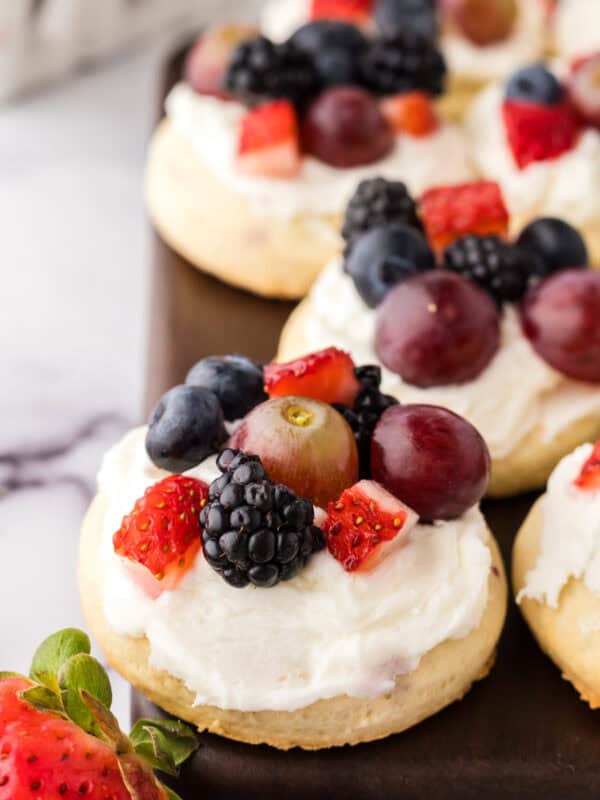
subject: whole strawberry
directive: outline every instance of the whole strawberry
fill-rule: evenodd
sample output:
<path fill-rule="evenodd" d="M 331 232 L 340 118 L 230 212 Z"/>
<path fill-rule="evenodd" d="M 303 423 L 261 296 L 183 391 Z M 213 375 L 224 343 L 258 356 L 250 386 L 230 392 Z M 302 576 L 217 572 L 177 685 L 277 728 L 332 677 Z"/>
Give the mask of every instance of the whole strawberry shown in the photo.
<path fill-rule="evenodd" d="M 99 800 L 168 800 L 178 797 L 158 781 L 153 772 L 155 767 L 175 776 L 180 765 L 195 751 L 197 744 L 193 731 L 182 723 L 166 720 L 138 722 L 129 739 L 123 734 L 110 710 L 111 692 L 108 678 L 101 665 L 90 654 L 90 641 L 83 632 L 68 628 L 48 638 L 38 649 L 34 657 L 29 678 L 11 673 L 0 673 L 0 800 L 47 800 L 51 798 Z"/>
<path fill-rule="evenodd" d="M 133 511 L 125 517 L 119 530 L 114 534 L 113 545 L 116 553 L 122 557 L 137 583 L 154 599 L 164 591 L 174 589 L 188 570 L 192 567 L 201 544 L 201 531 L 199 515 L 208 498 L 208 485 L 201 481 L 180 475 L 175 475 L 166 478 L 148 488 L 143 496 L 136 502 Z"/>

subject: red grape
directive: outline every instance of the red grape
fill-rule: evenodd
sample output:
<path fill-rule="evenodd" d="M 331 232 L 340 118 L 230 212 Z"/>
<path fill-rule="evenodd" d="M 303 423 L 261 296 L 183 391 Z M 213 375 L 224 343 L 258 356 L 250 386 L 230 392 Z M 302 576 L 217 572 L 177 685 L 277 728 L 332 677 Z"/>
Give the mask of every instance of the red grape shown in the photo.
<path fill-rule="evenodd" d="M 389 491 L 413 509 L 425 520 L 450 519 L 459 517 L 478 502 L 486 491 L 490 475 L 490 457 L 486 444 L 477 430 L 466 420 L 446 409 L 428 405 L 393 406 L 385 411 L 376 427 L 372 442 L 371 457 L 372 477 Z"/>
<path fill-rule="evenodd" d="M 367 92 L 359 88 L 347 87 L 335 88 L 325 91 L 314 100 L 307 110 L 304 120 L 302 132 L 304 150 L 327 164 L 340 168 L 346 168 L 373 163 L 387 155 L 393 148 L 395 139 L 393 131 L 380 109 L 375 99 Z"/>
<path fill-rule="evenodd" d="M 600 382 L 600 273 L 581 269 L 568 269 L 551 276 L 525 296 L 522 308 L 522 326 L 525 334 L 540 357 L 557 370 L 570 377 L 583 381 Z"/>
<path fill-rule="evenodd" d="M 409 278 L 390 291 L 379 308 L 376 331 L 376 351 L 381 362 L 407 382 L 422 387 L 463 383 L 476 378 L 488 364 L 498 350 L 500 334 L 498 310 L 487 293 L 459 275 L 445 270 L 433 270 Z"/>
<path fill-rule="evenodd" d="M 269 400 L 256 407 L 244 420 L 231 439 L 230 446 L 259 456 L 271 480 L 282 483 L 294 491 L 297 495 L 311 499 L 317 506 L 326 507 L 327 503 L 336 499 L 358 480 L 358 452 L 352 431 L 341 415 L 328 404 L 313 399 L 294 397 L 282 397 Z"/>

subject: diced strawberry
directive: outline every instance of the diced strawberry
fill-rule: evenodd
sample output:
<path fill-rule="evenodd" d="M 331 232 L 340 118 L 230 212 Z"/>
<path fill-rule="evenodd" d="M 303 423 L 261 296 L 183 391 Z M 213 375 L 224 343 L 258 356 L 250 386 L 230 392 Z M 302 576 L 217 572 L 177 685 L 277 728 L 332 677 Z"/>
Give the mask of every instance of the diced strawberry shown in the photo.
<path fill-rule="evenodd" d="M 311 0 L 310 15 L 310 19 L 337 19 L 357 23 L 362 23 L 368 21 L 372 12 L 375 0 Z"/>
<path fill-rule="evenodd" d="M 393 551 L 406 543 L 408 534 L 419 519 L 416 513 L 377 483 L 373 481 L 363 480 L 346 490 L 337 501 L 329 504 L 327 520 L 323 527 L 329 550 L 347 572 L 371 570 Z"/>
<path fill-rule="evenodd" d="M 124 518 L 120 529 L 114 534 L 113 545 L 116 553 L 122 557 L 133 578 L 151 597 L 156 598 L 164 591 L 174 589 L 188 570 L 192 567 L 201 544 L 201 530 L 199 515 L 208 498 L 208 486 L 203 482 L 180 474 L 166 478 L 148 488 L 143 496 L 135 504 L 133 511 Z"/>
<path fill-rule="evenodd" d="M 314 399 L 329 403 L 340 403 L 347 406 L 352 406 L 360 390 L 360 384 L 355 374 L 355 364 L 349 354 L 334 347 L 330 347 L 284 364 L 270 364 L 265 367 L 265 388 L 270 397 L 300 396 Z"/>
<path fill-rule="evenodd" d="M 555 105 L 547 105 L 524 102 L 516 100 L 505 100 L 502 109 L 503 118 L 508 142 L 515 160 L 519 168 L 523 169 L 532 163 L 554 159 L 573 148 L 577 140 L 579 129 L 576 113 L 570 105 L 565 102 Z"/>
<path fill-rule="evenodd" d="M 437 129 L 439 123 L 435 108 L 428 94 L 418 91 L 411 91 L 387 98 L 380 104 L 384 115 L 394 130 L 398 133 L 406 133 L 416 137 L 423 137 L 427 136 Z"/>
<path fill-rule="evenodd" d="M 583 466 L 581 471 L 574 483 L 578 488 L 585 490 L 600 490 L 600 441 L 597 442 L 591 455 Z"/>
<path fill-rule="evenodd" d="M 434 188 L 426 192 L 420 200 L 420 214 L 429 240 L 435 249 L 441 251 L 454 241 L 469 234 L 506 236 L 508 232 L 509 216 L 498 184 L 490 181 L 479 181 L 464 184 Z"/>
<path fill-rule="evenodd" d="M 237 165 L 240 172 L 249 175 L 284 179 L 297 176 L 301 168 L 300 140 L 298 122 L 294 107 L 289 101 L 277 100 L 249 111 L 242 120 L 237 159 Z"/>
<path fill-rule="evenodd" d="M 197 93 L 215 96 L 227 100 L 227 95 L 223 89 L 223 83 L 233 52 L 240 43 L 250 38 L 256 34 L 256 29 L 250 26 L 229 24 L 223 24 L 210 27 L 199 37 L 187 56 L 185 68 L 185 78 L 188 83 Z"/>

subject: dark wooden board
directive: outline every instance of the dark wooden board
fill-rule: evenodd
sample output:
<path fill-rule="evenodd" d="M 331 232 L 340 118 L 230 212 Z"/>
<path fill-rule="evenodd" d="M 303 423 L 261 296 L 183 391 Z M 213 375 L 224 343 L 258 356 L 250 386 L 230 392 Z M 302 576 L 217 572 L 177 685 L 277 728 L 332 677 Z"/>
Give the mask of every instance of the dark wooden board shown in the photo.
<path fill-rule="evenodd" d="M 250 747 L 211 735 L 202 735 L 200 751 L 184 771 L 176 788 L 186 800 L 204 797 L 214 800 L 280 800 L 338 800 L 420 800 L 433 798 L 447 800 L 576 800 L 600 797 L 600 714 L 591 712 L 536 645 L 515 606 L 511 603 L 495 666 L 489 678 L 479 684 L 461 701 L 406 733 L 370 745 L 310 753 L 295 751 L 284 753 L 265 747 Z M 279 332 L 292 305 L 263 300 L 224 285 L 192 268 L 158 240 L 154 260 L 155 277 L 147 404 L 152 405 L 163 391 L 183 379 L 188 368 L 200 357 L 213 353 L 243 352 L 259 360 L 268 360 L 275 351 Z M 510 565 L 512 541 L 535 496 L 525 496 L 516 499 L 484 503 L 484 511 L 500 543 L 506 564 Z M 148 716 L 157 710 L 134 691 L 134 715 Z M 168 65 L 165 90 L 177 79 L 181 68 L 181 54 Z"/>

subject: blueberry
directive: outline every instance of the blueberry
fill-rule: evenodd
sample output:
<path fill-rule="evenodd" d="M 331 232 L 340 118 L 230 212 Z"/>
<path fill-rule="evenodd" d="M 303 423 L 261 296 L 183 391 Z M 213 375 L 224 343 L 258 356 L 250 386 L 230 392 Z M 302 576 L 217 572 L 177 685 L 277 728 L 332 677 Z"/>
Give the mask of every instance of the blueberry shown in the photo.
<path fill-rule="evenodd" d="M 192 386 L 199 386 L 212 390 L 219 400 L 226 420 L 231 421 L 242 418 L 257 405 L 267 399 L 264 389 L 264 377 L 262 367 L 253 361 L 245 357 L 236 355 L 221 357 L 208 357 L 197 363 L 189 372 L 186 379 L 186 384 Z"/>
<path fill-rule="evenodd" d="M 146 450 L 151 460 L 160 468 L 175 473 L 183 472 L 196 466 L 208 456 L 216 452 L 227 438 L 221 407 L 215 395 L 207 389 L 193 386 L 177 386 L 166 393 L 159 402 L 151 417 L 146 440 Z"/>
<path fill-rule="evenodd" d="M 374 12 L 375 21 L 381 34 L 386 37 L 393 37 L 409 30 L 431 39 L 436 38 L 438 27 L 436 9 L 434 0 L 378 0 Z"/>
<path fill-rule="evenodd" d="M 375 227 L 357 238 L 345 263 L 345 270 L 352 278 L 358 292 L 366 304 L 372 308 L 380 304 L 391 288 L 401 281 L 415 274 L 435 267 L 435 257 L 424 237 L 413 229 L 403 224 L 396 223 L 388 225 Z"/>
<path fill-rule="evenodd" d="M 564 94 L 563 88 L 555 76 L 543 64 L 535 64 L 521 69 L 513 74 L 507 85 L 505 94 L 507 99 L 516 100 L 547 105 L 552 105 L 561 102 Z"/>
<path fill-rule="evenodd" d="M 291 39 L 295 46 L 311 56 L 321 82 L 323 86 L 344 85 L 352 85 L 360 82 L 359 57 L 368 47 L 367 38 L 354 26 L 337 20 L 317 20 L 308 23 L 297 30 Z"/>
<path fill-rule="evenodd" d="M 565 268 L 582 267 L 589 265 L 586 244 L 578 231 L 566 222 L 560 219 L 547 217 L 536 219 L 523 229 L 517 241 L 518 246 L 535 256 L 539 265 L 538 273 L 539 277 L 544 277 Z"/>

